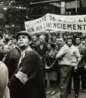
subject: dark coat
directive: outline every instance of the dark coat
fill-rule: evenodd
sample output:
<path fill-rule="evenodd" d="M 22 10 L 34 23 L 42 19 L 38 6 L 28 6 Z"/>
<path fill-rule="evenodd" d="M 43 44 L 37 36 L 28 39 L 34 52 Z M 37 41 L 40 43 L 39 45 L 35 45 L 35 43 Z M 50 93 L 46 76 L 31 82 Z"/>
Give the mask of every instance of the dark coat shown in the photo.
<path fill-rule="evenodd" d="M 82 48 L 82 52 L 81 50 L 80 52 L 82 56 L 82 57 L 78 65 L 78 67 L 82 67 L 86 66 L 86 46 L 83 50 Z"/>
<path fill-rule="evenodd" d="M 48 49 L 46 44 L 44 44 L 42 49 L 41 50 L 40 46 L 36 47 L 36 50 L 39 54 L 41 58 L 43 63 L 43 67 L 45 68 L 45 60 L 46 52 Z"/>
<path fill-rule="evenodd" d="M 28 82 L 27 80 L 26 84 L 24 84 L 14 75 L 9 84 L 10 91 L 11 95 L 11 98 L 45 98 L 45 89 L 43 75 L 42 63 L 39 56 L 36 52 L 32 50 L 33 51 L 30 51 L 25 53 L 25 56 L 22 60 L 20 64 L 21 67 L 18 71 L 20 71 L 21 68 L 21 71 L 22 72 L 28 75 Z"/>
<path fill-rule="evenodd" d="M 47 49 L 47 45 L 45 44 L 44 44 L 42 49 L 40 48 L 40 44 L 37 48 L 36 46 L 36 51 L 38 52 L 41 57 L 44 57 L 46 53 Z"/>
<path fill-rule="evenodd" d="M 9 77 L 10 79 L 13 74 L 14 74 L 17 67 L 18 62 L 21 54 L 19 48 L 15 47 L 15 48 L 8 52 L 6 56 L 4 61 L 8 68 L 9 73 Z"/>

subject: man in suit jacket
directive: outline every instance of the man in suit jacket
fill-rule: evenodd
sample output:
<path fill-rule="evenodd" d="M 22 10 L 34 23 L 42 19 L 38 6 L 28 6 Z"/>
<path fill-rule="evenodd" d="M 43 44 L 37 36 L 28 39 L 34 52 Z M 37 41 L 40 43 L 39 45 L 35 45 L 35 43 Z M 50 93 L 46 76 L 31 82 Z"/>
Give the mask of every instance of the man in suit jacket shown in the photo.
<path fill-rule="evenodd" d="M 21 56 L 18 63 L 17 71 L 13 76 L 10 81 L 9 85 L 11 96 L 11 98 L 46 98 L 45 95 L 45 90 L 44 83 L 43 74 L 42 63 L 39 55 L 38 54 L 38 53 L 31 49 L 30 45 L 29 45 L 31 40 L 31 36 L 25 31 L 21 31 L 17 34 L 16 38 L 17 36 L 18 45 L 20 49 L 21 53 Z"/>
<path fill-rule="evenodd" d="M 8 68 L 9 76 L 9 80 L 15 72 L 17 68 L 17 66 L 21 53 L 19 48 L 17 47 L 14 48 L 7 53 L 4 57 L 3 60 L 6 65 Z"/>

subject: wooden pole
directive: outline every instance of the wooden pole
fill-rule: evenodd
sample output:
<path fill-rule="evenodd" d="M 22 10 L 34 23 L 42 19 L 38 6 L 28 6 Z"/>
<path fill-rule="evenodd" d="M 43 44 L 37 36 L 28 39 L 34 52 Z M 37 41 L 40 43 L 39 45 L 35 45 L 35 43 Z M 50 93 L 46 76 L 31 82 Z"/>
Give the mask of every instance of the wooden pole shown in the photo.
<path fill-rule="evenodd" d="M 50 3 L 59 2 L 61 0 L 48 0 L 50 1 L 47 0 L 46 1 L 34 2 L 30 2 L 31 5 L 38 4 Z"/>

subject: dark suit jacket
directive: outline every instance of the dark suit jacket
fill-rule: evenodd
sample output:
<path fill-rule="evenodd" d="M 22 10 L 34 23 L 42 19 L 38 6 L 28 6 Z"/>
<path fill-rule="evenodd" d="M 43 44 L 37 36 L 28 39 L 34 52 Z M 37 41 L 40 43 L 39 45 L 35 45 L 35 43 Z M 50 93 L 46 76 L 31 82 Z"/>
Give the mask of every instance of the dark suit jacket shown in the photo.
<path fill-rule="evenodd" d="M 86 66 L 86 47 L 84 48 L 82 48 L 82 50 L 80 52 L 82 56 L 82 57 L 78 65 L 79 68 L 82 67 Z"/>
<path fill-rule="evenodd" d="M 40 49 L 40 46 L 36 47 L 36 50 L 39 54 L 41 58 L 43 63 L 43 67 L 45 68 L 45 60 L 46 52 L 48 49 L 46 44 L 44 44 L 42 49 Z"/>
<path fill-rule="evenodd" d="M 25 85 L 22 83 L 20 81 L 18 78 L 17 79 L 15 75 L 14 75 L 9 84 L 10 91 L 11 95 L 11 98 L 45 98 L 45 89 L 43 75 L 42 63 L 39 56 L 36 52 L 32 50 L 33 51 L 28 51 L 25 53 L 25 57 L 23 58 L 20 64 L 21 68 L 19 70 L 21 69 L 22 72 L 28 75 L 28 80 Z"/>
<path fill-rule="evenodd" d="M 36 50 L 42 58 L 43 57 L 44 57 L 46 53 L 47 49 L 47 45 L 45 44 L 44 44 L 42 49 L 41 50 L 39 45 L 36 49 Z"/>
<path fill-rule="evenodd" d="M 4 61 L 8 68 L 9 74 L 9 78 L 11 78 L 11 77 L 14 73 L 17 67 L 18 62 L 21 54 L 19 50 L 19 48 L 15 47 L 15 48 L 8 52 Z"/>

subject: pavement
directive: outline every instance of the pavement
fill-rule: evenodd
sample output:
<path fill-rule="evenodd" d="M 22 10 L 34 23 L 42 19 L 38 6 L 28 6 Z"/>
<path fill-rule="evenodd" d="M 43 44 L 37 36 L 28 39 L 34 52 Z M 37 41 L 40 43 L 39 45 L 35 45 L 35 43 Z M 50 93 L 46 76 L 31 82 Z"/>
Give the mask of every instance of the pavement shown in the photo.
<path fill-rule="evenodd" d="M 46 91 L 47 98 L 60 98 L 60 91 L 59 93 L 57 89 L 49 89 L 47 90 Z M 86 90 L 85 92 L 81 92 L 81 90 L 78 98 L 86 98 Z M 74 95 L 73 90 L 72 93 L 67 97 L 70 98 L 74 98 Z"/>

